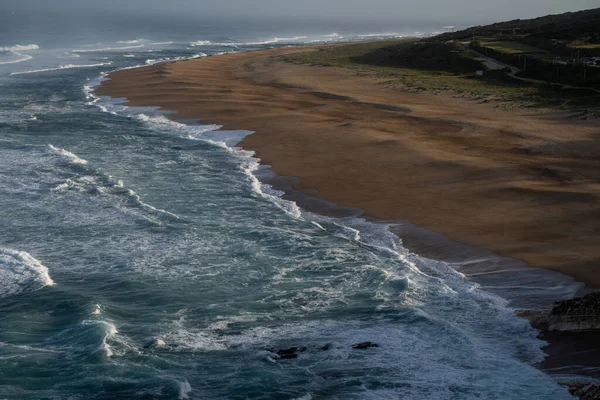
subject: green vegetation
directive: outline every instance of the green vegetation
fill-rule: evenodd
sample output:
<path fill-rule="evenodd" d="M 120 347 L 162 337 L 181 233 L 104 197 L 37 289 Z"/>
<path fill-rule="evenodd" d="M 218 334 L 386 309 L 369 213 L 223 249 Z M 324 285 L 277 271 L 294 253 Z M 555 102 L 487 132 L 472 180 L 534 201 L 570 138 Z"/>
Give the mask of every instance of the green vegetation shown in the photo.
<path fill-rule="evenodd" d="M 547 16 L 534 19 L 524 20 L 516 20 L 492 24 L 485 26 L 478 26 L 456 32 L 444 34 L 437 37 L 441 40 L 450 40 L 469 41 L 475 38 L 480 41 L 491 39 L 503 43 L 495 50 L 502 51 L 519 50 L 521 45 L 529 46 L 536 49 L 546 51 L 549 56 L 570 58 L 574 58 L 574 52 L 580 51 L 579 57 L 587 57 L 600 56 L 600 8 L 588 10 Z M 522 48 L 525 53 L 535 54 L 538 52 Z"/>
<path fill-rule="evenodd" d="M 490 48 L 497 51 L 503 52 L 509 54 L 536 54 L 545 56 L 550 54 L 545 50 L 515 41 L 503 40 L 499 40 L 495 38 L 476 38 L 482 46 Z"/>
<path fill-rule="evenodd" d="M 435 41 L 416 41 L 412 40 L 393 44 L 389 46 L 380 47 L 363 55 L 354 56 L 351 61 L 361 64 L 370 64 L 378 66 L 419 68 L 424 70 L 473 74 L 478 70 L 486 69 L 480 61 L 475 60 L 462 44 L 458 43 L 447 43 Z"/>
<path fill-rule="evenodd" d="M 566 90 L 557 85 L 532 85 L 511 78 L 503 71 L 489 71 L 482 77 L 475 77 L 475 71 L 483 68 L 464 47 L 461 43 L 449 43 L 433 41 L 400 40 L 402 41 L 388 41 L 366 42 L 326 46 L 315 51 L 301 52 L 280 56 L 282 61 L 320 66 L 332 66 L 353 69 L 358 75 L 375 77 L 390 87 L 406 90 L 441 92 L 447 92 L 484 101 L 499 101 L 507 107 L 563 107 L 575 112 L 595 111 L 590 106 L 598 107 L 597 96 L 592 92 L 577 90 Z"/>
<path fill-rule="evenodd" d="M 600 51 L 600 43 L 582 43 L 574 42 L 572 43 L 568 46 L 574 49 L 599 49 Z"/>
<path fill-rule="evenodd" d="M 472 48 L 490 57 L 521 69 L 517 76 L 559 84 L 578 87 L 588 87 L 600 89 L 600 68 L 595 57 L 600 57 L 600 9 L 546 16 L 528 20 L 516 20 L 484 26 L 479 26 L 456 32 L 440 35 L 435 39 L 446 42 L 451 39 L 456 41 L 471 42 Z"/>

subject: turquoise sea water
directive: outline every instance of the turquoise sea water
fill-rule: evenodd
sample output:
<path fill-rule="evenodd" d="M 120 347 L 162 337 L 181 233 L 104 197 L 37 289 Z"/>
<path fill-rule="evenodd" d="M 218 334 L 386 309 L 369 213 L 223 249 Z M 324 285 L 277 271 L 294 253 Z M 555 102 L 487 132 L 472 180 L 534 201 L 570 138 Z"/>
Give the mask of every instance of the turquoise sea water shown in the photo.
<path fill-rule="evenodd" d="M 93 88 L 107 71 L 168 60 L 280 45 L 361 37 L 358 33 L 309 35 L 217 34 L 188 35 L 182 32 L 161 38 L 133 39 L 129 36 L 67 46 L 37 44 L 32 35 L 1 44 L 0 69 L 0 399 L 570 399 L 567 390 L 533 366 L 544 357 L 534 330 L 515 316 L 506 301 L 465 278 L 450 265 L 425 259 L 406 251 L 385 226 L 356 218 L 329 219 L 304 211 L 255 178 L 258 161 L 234 146 L 247 132 L 221 132 L 216 126 L 188 125 L 171 121 L 155 110 L 127 108 L 113 100 L 94 97 Z M 306 346 L 296 359 L 278 360 L 273 350 Z M 362 350 L 351 346 L 368 340 L 380 346 Z"/>

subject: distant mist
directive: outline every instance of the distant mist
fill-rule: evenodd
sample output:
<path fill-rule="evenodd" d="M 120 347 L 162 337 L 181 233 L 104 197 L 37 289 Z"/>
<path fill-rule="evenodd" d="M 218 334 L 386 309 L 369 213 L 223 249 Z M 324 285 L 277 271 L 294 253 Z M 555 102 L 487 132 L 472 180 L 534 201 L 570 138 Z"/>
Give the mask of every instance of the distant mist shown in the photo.
<path fill-rule="evenodd" d="M 393 0 L 205 0 L 1 0 L 0 5 L 0 13 L 15 11 L 40 13 L 51 12 L 96 14 L 119 13 L 173 17 L 206 19 L 213 18 L 268 20 L 278 19 L 293 20 L 327 20 L 339 22 L 390 22 L 395 20 L 405 22 L 438 22 L 446 25 L 483 24 L 497 21 L 521 18 L 530 18 L 550 14 L 600 7 L 600 0 Z"/>

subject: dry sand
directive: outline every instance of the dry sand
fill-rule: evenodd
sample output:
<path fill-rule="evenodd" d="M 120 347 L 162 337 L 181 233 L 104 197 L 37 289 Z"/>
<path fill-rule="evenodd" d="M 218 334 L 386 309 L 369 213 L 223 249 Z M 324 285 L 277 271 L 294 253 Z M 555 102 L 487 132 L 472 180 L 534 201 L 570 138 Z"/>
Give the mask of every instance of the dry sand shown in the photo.
<path fill-rule="evenodd" d="M 126 98 L 134 106 L 156 106 L 175 111 L 178 118 L 199 118 L 203 123 L 223 125 L 228 130 L 244 129 L 256 132 L 243 140 L 241 147 L 256 151 L 258 157 L 280 175 L 299 177 L 293 189 L 316 191 L 315 195 L 341 205 L 364 209 L 366 215 L 378 218 L 406 220 L 459 242 L 488 249 L 505 256 L 520 259 L 533 266 L 556 270 L 570 275 L 592 287 L 600 288 L 600 122 L 568 118 L 564 115 L 500 110 L 497 106 L 443 95 L 405 92 L 389 88 L 374 78 L 357 76 L 352 70 L 329 67 L 300 66 L 278 61 L 274 57 L 285 52 L 311 51 L 311 48 L 288 48 L 256 52 L 231 54 L 114 72 L 97 90 L 97 94 Z"/>

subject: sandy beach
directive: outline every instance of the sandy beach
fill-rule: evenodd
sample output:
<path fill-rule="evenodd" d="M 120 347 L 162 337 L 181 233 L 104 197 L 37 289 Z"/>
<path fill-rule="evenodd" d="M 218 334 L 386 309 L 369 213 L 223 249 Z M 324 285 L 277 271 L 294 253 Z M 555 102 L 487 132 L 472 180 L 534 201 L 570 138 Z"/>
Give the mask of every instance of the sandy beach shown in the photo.
<path fill-rule="evenodd" d="M 199 119 L 202 123 L 223 125 L 225 130 L 254 130 L 240 145 L 251 151 L 279 175 L 300 178 L 294 181 L 293 188 L 345 206 L 363 209 L 365 215 L 382 219 L 405 220 L 458 242 L 490 250 L 503 256 L 519 259 L 532 266 L 555 270 L 572 276 L 592 288 L 600 288 L 600 210 L 598 206 L 600 191 L 600 121 L 569 118 L 566 114 L 502 110 L 495 104 L 453 97 L 449 94 L 416 93 L 390 88 L 377 78 L 361 76 L 348 69 L 299 65 L 278 61 L 277 56 L 290 52 L 315 51 L 314 46 L 230 54 L 169 63 L 115 72 L 97 90 L 96 94 L 127 99 L 132 106 L 156 106 L 176 112 L 176 117 Z"/>

